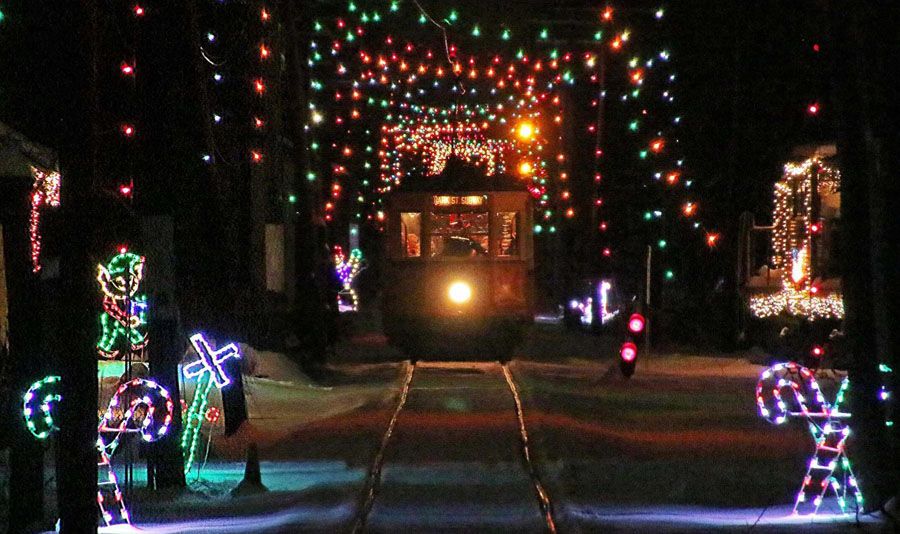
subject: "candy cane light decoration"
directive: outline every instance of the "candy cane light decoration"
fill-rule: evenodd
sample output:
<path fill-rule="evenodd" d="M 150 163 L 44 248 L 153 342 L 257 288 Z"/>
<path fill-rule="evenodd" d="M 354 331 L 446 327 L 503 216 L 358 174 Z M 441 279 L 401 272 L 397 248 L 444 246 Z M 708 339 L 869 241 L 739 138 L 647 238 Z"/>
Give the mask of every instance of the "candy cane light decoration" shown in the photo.
<path fill-rule="evenodd" d="M 23 397 L 23 416 L 28 430 L 38 439 L 42 440 L 47 438 L 52 433 L 58 430 L 53 417 L 55 406 L 61 399 L 59 391 L 60 376 L 47 376 L 31 385 Z"/>
<path fill-rule="evenodd" d="M 110 463 L 110 459 L 120 443 L 123 434 L 139 434 L 144 442 L 156 441 L 165 435 L 172 421 L 174 406 L 171 396 L 165 388 L 150 380 L 136 378 L 121 385 L 111 399 L 98 428 L 98 505 L 102 516 L 107 526 L 122 523 L 130 523 L 130 517 L 118 486 L 117 479 Z M 117 510 L 117 516 L 112 513 L 111 508 Z"/>
<path fill-rule="evenodd" d="M 107 526 L 130 522 L 130 517 L 111 464 L 111 458 L 125 434 L 139 434 L 144 442 L 153 442 L 165 436 L 172 421 L 174 403 L 168 391 L 152 380 L 136 378 L 121 385 L 111 399 L 106 410 L 99 423 L 97 444 L 98 462 L 97 499 L 100 515 Z M 23 416 L 28 429 L 37 439 L 46 439 L 58 429 L 53 420 L 53 413 L 62 398 L 58 392 L 60 380 L 59 376 L 49 376 L 34 383 L 23 396 Z"/>
<path fill-rule="evenodd" d="M 843 514 L 847 512 L 847 498 L 854 497 L 860 509 L 863 504 L 863 497 L 858 485 L 845 449 L 850 430 L 847 422 L 852 414 L 841 410 L 850 381 L 846 377 L 842 380 L 833 403 L 829 403 L 811 370 L 792 362 L 776 364 L 762 373 L 756 388 L 756 398 L 760 416 L 777 426 L 793 419 L 805 419 L 816 445 L 792 512 L 798 515 L 816 514 L 829 491 L 833 492 Z"/>

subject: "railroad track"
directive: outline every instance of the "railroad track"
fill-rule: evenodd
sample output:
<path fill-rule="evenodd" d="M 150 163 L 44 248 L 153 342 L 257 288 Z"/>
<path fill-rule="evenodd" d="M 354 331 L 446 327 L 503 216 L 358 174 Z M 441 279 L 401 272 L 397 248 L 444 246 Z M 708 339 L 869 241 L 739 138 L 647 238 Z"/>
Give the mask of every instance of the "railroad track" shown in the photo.
<path fill-rule="evenodd" d="M 401 414 L 406 406 L 413 380 L 418 367 L 417 362 L 408 365 L 396 406 L 367 475 L 362 500 L 351 531 L 355 534 L 367 532 L 370 526 L 369 522 L 373 507 L 379 496 L 383 483 L 382 473 L 388 449 L 392 444 L 392 440 Z M 542 482 L 536 467 L 530 440 L 525 421 L 525 414 L 518 387 L 507 364 L 498 361 L 499 366 L 513 402 L 511 404 L 517 424 L 521 462 L 527 474 L 537 502 L 537 509 L 541 517 L 540 523 L 546 532 L 553 534 L 557 532 L 553 504 L 549 494 Z M 459 380 L 465 380 L 464 376 Z"/>

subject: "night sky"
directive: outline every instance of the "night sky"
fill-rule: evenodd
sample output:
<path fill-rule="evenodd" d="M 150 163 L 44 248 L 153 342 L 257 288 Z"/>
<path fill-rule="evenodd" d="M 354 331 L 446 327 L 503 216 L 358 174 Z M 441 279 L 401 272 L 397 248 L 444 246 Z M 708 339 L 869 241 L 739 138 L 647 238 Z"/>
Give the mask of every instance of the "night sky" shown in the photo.
<path fill-rule="evenodd" d="M 743 211 L 754 211 L 760 224 L 769 222 L 773 184 L 780 176 L 782 166 L 796 145 L 831 140 L 831 110 L 827 80 L 828 34 L 825 9 L 816 1 L 789 2 L 728 0 L 724 1 L 683 0 L 666 5 L 665 34 L 652 37 L 672 50 L 677 79 L 678 109 L 684 121 L 680 130 L 680 150 L 685 154 L 686 166 L 696 185 L 694 196 L 701 203 L 704 220 L 723 234 L 719 251 L 701 260 L 706 285 L 733 271 L 737 221 Z M 58 29 L 77 23 L 31 2 L 15 0 L 3 2 L 6 19 L 0 29 L 0 72 L 7 73 L 0 82 L 0 119 L 42 144 L 55 146 L 57 122 L 55 114 L 65 104 L 70 88 L 67 80 L 80 75 L 49 52 Z M 484 20 L 508 18 L 511 13 L 527 13 L 536 20 L 561 29 L 552 20 L 573 20 L 596 15 L 602 5 L 595 2 L 479 1 L 463 0 L 454 4 Z M 166 77 L 181 78 L 189 61 L 178 55 L 181 48 L 174 44 L 151 64 L 144 61 L 144 71 L 167 71 Z M 156 170 L 144 191 L 158 191 L 166 199 L 170 189 L 166 181 L 182 188 L 177 164 L 169 163 L 171 170 Z M 655 10 L 660 3 L 640 1 L 626 2 L 619 7 L 631 10 Z M 196 163 L 197 147 L 188 139 L 179 156 Z M 180 116 L 183 121 L 193 120 L 192 102 L 185 101 Z M 421 5 L 436 12 L 447 9 L 444 3 L 423 0 Z M 323 2 L 311 8 L 325 13 L 345 7 Z M 150 74 L 150 82 L 163 90 L 170 81 Z M 821 107 L 814 117 L 806 109 L 813 102 Z M 164 128 L 166 117 L 148 117 Z M 168 102 L 178 102 L 178 94 L 167 94 Z"/>

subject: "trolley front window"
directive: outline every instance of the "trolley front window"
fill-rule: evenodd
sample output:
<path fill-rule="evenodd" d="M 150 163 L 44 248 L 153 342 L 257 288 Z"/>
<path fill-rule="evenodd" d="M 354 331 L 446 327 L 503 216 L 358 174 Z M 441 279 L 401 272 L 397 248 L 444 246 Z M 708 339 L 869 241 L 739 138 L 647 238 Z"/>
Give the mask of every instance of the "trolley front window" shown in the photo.
<path fill-rule="evenodd" d="M 405 212 L 400 214 L 400 233 L 402 252 L 403 257 L 421 257 L 421 213 L 413 212 Z"/>
<path fill-rule="evenodd" d="M 431 252 L 431 258 L 464 258 L 486 256 L 489 250 L 489 212 L 463 212 L 461 213 L 430 213 L 431 234 L 430 238 Z"/>

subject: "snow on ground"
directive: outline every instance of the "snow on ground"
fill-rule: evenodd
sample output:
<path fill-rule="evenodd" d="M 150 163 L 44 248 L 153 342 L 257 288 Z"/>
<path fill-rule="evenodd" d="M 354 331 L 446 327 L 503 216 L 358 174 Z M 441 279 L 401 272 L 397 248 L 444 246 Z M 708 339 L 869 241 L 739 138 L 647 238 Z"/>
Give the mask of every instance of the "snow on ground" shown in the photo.
<path fill-rule="evenodd" d="M 674 531 L 721 529 L 744 530 L 758 521 L 755 531 L 841 531 L 857 521 L 855 515 L 840 515 L 833 500 L 825 501 L 821 518 L 792 517 L 790 513 L 814 444 L 803 423 L 776 427 L 758 418 L 755 401 L 755 383 L 763 368 L 739 357 L 684 354 L 642 355 L 635 375 L 629 381 L 621 377 L 615 357 L 568 361 L 566 365 L 518 360 L 510 366 L 523 391 L 526 419 L 544 480 L 556 502 L 561 524 L 571 530 Z M 884 527 L 876 518 L 867 516 L 860 519 L 875 532 Z"/>
<path fill-rule="evenodd" d="M 214 458 L 236 461 L 245 457 L 247 446 L 252 442 L 258 445 L 262 458 L 266 458 L 267 451 L 278 447 L 287 439 L 313 423 L 338 417 L 372 405 L 387 405 L 396 394 L 402 365 L 394 363 L 368 366 L 368 380 L 359 377 L 360 369 L 335 370 L 332 374 L 338 385 L 322 385 L 312 380 L 291 360 L 283 354 L 255 350 L 245 345 L 242 349 L 248 374 L 243 377 L 248 414 L 248 420 L 234 436 L 225 437 L 223 424 L 206 426 L 212 437 L 211 448 Z M 216 390 L 210 396 L 209 406 L 222 409 L 220 392 Z M 188 400 L 194 395 L 192 382 L 186 389 Z M 209 438 L 209 433 L 204 433 L 204 441 Z"/>
<path fill-rule="evenodd" d="M 767 532 L 842 532 L 855 526 L 855 516 L 826 514 L 816 518 L 790 516 L 792 502 L 803 476 L 812 441 L 802 424 L 774 427 L 757 417 L 753 390 L 761 367 L 738 355 L 666 354 L 641 355 L 634 378 L 624 381 L 617 372 L 617 340 L 563 330 L 559 324 L 538 324 L 532 329 L 510 366 L 523 394 L 525 414 L 539 471 L 555 505 L 561 532 L 671 532 L 727 530 Z M 367 324 L 339 346 L 339 356 L 320 381 L 312 381 L 283 354 L 246 351 L 249 367 L 245 379 L 250 420 L 234 437 L 226 438 L 215 428 L 210 457 L 198 478 L 192 472 L 189 491 L 173 494 L 136 489 L 129 502 L 139 531 L 163 534 L 213 532 L 346 532 L 359 504 L 366 473 L 391 414 L 405 366 L 404 356 L 388 346 L 384 337 Z M 262 477 L 269 493 L 233 499 L 228 492 L 242 479 L 244 450 L 249 442 L 259 443 Z M 437 489 L 442 478 L 471 477 L 470 466 L 410 465 L 385 466 L 390 476 L 428 479 Z M 875 516 L 860 516 L 862 531 L 881 532 L 885 525 Z M 466 411 L 466 406 L 447 406 L 447 410 Z M 117 527 L 104 532 L 131 532 L 127 528 Z"/>

